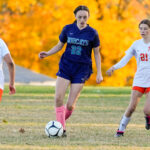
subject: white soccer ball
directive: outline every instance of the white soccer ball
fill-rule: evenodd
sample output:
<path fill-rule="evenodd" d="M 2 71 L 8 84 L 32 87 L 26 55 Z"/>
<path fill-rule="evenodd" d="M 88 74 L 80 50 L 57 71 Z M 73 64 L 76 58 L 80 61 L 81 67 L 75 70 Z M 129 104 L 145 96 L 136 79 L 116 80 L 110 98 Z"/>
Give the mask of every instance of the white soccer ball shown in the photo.
<path fill-rule="evenodd" d="M 63 127 L 61 123 L 57 121 L 51 121 L 47 123 L 45 127 L 45 132 L 48 137 L 57 137 L 55 136 L 61 137 L 63 134 Z"/>

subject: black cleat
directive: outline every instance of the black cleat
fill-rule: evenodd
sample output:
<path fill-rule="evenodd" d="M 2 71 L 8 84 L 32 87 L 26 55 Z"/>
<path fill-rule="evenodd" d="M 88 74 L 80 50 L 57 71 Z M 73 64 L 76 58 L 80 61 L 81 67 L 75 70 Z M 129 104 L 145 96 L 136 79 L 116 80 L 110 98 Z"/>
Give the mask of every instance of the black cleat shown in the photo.
<path fill-rule="evenodd" d="M 116 134 L 113 136 L 117 138 L 120 137 L 124 136 L 124 132 L 122 131 L 117 130 Z"/>
<path fill-rule="evenodd" d="M 145 127 L 148 131 L 150 128 L 150 117 L 145 117 L 146 122 Z"/>
<path fill-rule="evenodd" d="M 63 137 L 67 137 L 66 130 L 64 130 L 62 136 Z"/>

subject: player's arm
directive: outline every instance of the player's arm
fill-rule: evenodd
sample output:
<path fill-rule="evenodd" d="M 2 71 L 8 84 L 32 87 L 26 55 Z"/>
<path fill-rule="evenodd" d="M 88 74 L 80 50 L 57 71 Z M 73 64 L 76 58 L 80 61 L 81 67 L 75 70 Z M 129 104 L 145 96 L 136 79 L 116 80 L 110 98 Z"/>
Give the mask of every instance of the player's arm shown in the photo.
<path fill-rule="evenodd" d="M 96 81 L 97 83 L 101 83 L 103 80 L 103 78 L 101 70 L 101 59 L 99 50 L 99 46 L 92 49 L 94 49 L 94 55 L 97 69 L 97 74 Z"/>
<path fill-rule="evenodd" d="M 109 69 L 107 70 L 106 74 L 109 76 L 111 76 L 114 71 L 123 67 L 128 63 L 132 56 L 129 52 L 128 54 L 127 54 L 116 64 Z"/>
<path fill-rule="evenodd" d="M 56 53 L 62 49 L 65 43 L 64 43 L 60 41 L 56 44 L 56 45 L 47 52 L 43 51 L 39 53 L 39 58 L 41 58 L 41 59 L 49 56 Z"/>
<path fill-rule="evenodd" d="M 10 90 L 9 94 L 15 94 L 16 91 L 14 83 L 15 81 L 15 65 L 12 58 L 11 59 L 11 55 L 9 53 L 4 56 L 4 60 L 6 63 L 8 67 L 9 73 L 9 79 L 10 77 L 9 82 L 9 92 Z"/>

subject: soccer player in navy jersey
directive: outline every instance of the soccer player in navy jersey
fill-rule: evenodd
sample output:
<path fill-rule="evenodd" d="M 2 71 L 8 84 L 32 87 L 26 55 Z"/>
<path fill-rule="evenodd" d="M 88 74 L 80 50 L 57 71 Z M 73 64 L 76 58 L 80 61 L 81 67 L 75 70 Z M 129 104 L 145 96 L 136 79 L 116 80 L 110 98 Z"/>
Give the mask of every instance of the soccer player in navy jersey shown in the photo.
<path fill-rule="evenodd" d="M 82 5 L 77 7 L 74 11 L 75 16 L 76 20 L 73 24 L 66 25 L 63 29 L 59 37 L 59 41 L 57 45 L 56 45 L 51 49 L 47 52 L 44 51 L 39 53 L 39 56 L 41 59 L 51 55 L 59 51 L 63 48 L 64 44 L 67 43 L 66 49 L 61 58 L 59 65 L 59 70 L 57 73 L 56 87 L 55 94 L 55 103 L 56 117 L 57 121 L 61 122 L 63 126 L 64 130 L 64 135 L 66 135 L 66 133 L 65 120 L 69 118 L 71 115 L 75 107 L 76 102 L 85 82 L 90 76 L 92 73 L 92 62 L 91 57 L 92 49 L 94 50 L 94 54 L 97 70 L 97 74 L 96 81 L 98 84 L 102 82 L 103 79 L 101 71 L 101 62 L 99 49 L 100 43 L 99 37 L 97 31 L 91 27 L 87 24 L 87 21 L 89 17 L 89 9 L 85 6 Z M 69 85 L 70 85 L 70 90 L 66 106 L 64 106 L 63 101 L 66 91 Z"/>

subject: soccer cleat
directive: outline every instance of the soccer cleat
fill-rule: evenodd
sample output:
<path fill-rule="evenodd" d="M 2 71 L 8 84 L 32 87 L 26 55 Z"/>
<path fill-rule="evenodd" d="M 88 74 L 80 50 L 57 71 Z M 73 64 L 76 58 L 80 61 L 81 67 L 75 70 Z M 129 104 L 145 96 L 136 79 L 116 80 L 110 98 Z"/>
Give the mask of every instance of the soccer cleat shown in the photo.
<path fill-rule="evenodd" d="M 67 137 L 66 130 L 64 130 L 63 133 L 62 137 Z"/>
<path fill-rule="evenodd" d="M 113 136 L 117 138 L 117 137 L 121 137 L 124 136 L 124 132 L 122 131 L 117 130 L 116 134 Z"/>
<path fill-rule="evenodd" d="M 150 128 L 150 117 L 145 117 L 146 122 L 145 127 L 148 131 Z"/>

